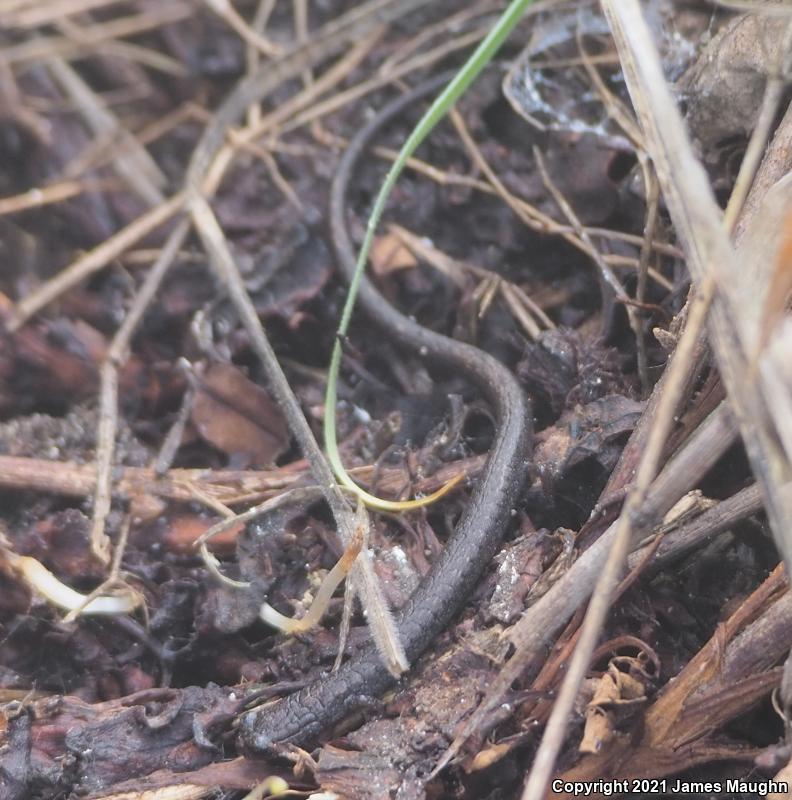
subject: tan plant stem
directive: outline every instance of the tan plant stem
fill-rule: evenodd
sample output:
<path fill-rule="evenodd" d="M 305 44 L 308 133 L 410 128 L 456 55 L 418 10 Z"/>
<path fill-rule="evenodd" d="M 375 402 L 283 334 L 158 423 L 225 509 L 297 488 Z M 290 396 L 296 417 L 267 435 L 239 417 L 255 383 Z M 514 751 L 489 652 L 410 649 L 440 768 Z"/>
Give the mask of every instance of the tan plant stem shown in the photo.
<path fill-rule="evenodd" d="M 522 800 L 540 800 L 544 797 L 557 755 L 563 741 L 569 716 L 609 609 L 612 596 L 620 580 L 627 559 L 635 528 L 644 529 L 639 516 L 648 498 L 648 490 L 658 470 L 663 448 L 673 425 L 674 416 L 683 398 L 683 390 L 695 361 L 693 355 L 704 328 L 714 290 L 714 282 L 710 280 L 703 285 L 693 298 L 686 325 L 668 367 L 668 379 L 658 404 L 653 426 L 637 471 L 635 482 L 617 523 L 608 557 L 595 587 L 581 630 L 578 642 L 548 722 L 522 795 Z"/>

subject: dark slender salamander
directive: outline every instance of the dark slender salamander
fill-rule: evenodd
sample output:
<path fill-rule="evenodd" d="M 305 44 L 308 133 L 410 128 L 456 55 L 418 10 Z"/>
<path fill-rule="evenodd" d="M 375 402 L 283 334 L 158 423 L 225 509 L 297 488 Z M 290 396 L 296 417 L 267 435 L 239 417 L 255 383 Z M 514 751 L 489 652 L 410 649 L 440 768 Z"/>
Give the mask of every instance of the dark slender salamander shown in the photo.
<path fill-rule="evenodd" d="M 413 663 L 452 620 L 495 553 L 526 478 L 532 441 L 531 408 L 514 375 L 494 358 L 476 348 L 428 330 L 395 310 L 365 278 L 361 285 L 359 300 L 368 315 L 387 335 L 433 362 L 459 371 L 482 391 L 496 411 L 497 425 L 493 444 L 482 476 L 461 519 L 438 560 L 397 616 L 398 631 L 409 659 Z M 335 672 L 284 699 L 243 716 L 240 727 L 241 743 L 249 749 L 262 751 L 279 742 L 306 743 L 367 700 L 380 696 L 394 682 L 373 645 L 368 646 Z M 374 136 L 415 102 L 436 91 L 450 76 L 434 77 L 391 103 L 353 138 L 341 160 L 331 191 L 330 204 L 331 233 L 341 270 L 349 281 L 354 270 L 355 254 L 345 224 L 346 195 L 352 171 Z"/>

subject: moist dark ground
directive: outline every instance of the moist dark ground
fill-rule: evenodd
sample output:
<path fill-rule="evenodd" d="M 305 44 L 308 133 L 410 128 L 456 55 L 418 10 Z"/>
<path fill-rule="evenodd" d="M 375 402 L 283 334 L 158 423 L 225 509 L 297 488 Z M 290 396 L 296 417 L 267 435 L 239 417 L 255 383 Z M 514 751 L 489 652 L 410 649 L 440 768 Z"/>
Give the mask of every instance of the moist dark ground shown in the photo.
<path fill-rule="evenodd" d="M 122 565 L 127 582 L 145 595 L 147 614 L 124 620 L 86 618 L 64 625 L 61 613 L 30 593 L 10 568 L 0 574 L 1 798 L 111 797 L 113 792 L 183 783 L 220 787 L 213 796 L 240 799 L 252 782 L 280 773 L 297 789 L 323 788 L 350 797 L 517 797 L 563 667 L 540 692 L 528 680 L 513 687 L 512 707 L 486 741 L 472 742 L 463 761 L 425 787 L 423 779 L 491 682 L 507 649 L 498 635 L 518 619 L 541 572 L 563 563 L 562 546 L 584 527 L 644 406 L 635 339 L 624 308 L 589 258 L 558 236 L 531 229 L 495 194 L 406 171 L 393 195 L 380 236 L 387 243 L 389 221 L 427 239 L 446 256 L 492 272 L 523 289 L 557 326 L 531 340 L 498 291 L 482 313 L 482 279 L 461 269 L 456 282 L 419 257 L 394 267 L 384 256 L 372 265 L 379 288 L 395 305 L 427 326 L 490 351 L 515 371 L 533 402 L 537 438 L 531 477 L 504 547 L 459 619 L 383 704 L 324 737 L 315 759 L 241 754 L 236 750 L 233 721 L 245 693 L 282 694 L 316 678 L 336 658 L 341 597 L 310 636 L 284 637 L 257 620 L 263 597 L 286 614 L 301 614 L 321 575 L 343 552 L 329 512 L 321 502 L 287 507 L 217 544 L 225 573 L 253 583 L 246 593 L 220 586 L 196 554 L 191 541 L 219 518 L 203 502 L 117 492 L 107 530 L 115 541 L 131 503 L 134 517 Z M 193 236 L 150 306 L 120 373 L 120 422 L 114 472 L 151 466 L 191 385 L 195 394 L 174 469 L 270 471 L 277 476 L 300 458 L 237 317 Z M 259 315 L 315 433 L 320 437 L 325 372 L 346 288 L 338 276 L 326 218 L 328 191 L 344 143 L 403 86 L 380 89 L 309 125 L 265 143 L 289 192 L 277 187 L 270 166 L 253 152 L 239 152 L 212 203 Z M 42 475 L 62 475 L 95 459 L 99 366 L 151 259 L 122 257 L 60 298 L 18 331 L 4 334 L 0 351 L 0 454 L 23 458 Z M 473 477 L 493 434 L 491 414 L 474 389 L 448 370 L 428 368 L 358 313 L 345 346 L 338 431 L 347 465 L 376 465 L 369 477 L 407 495 L 444 466 L 467 460 Z M 584 225 L 643 235 L 647 203 L 635 155 L 613 128 L 596 134 L 580 95 L 581 72 L 552 66 L 537 73 L 581 130 L 537 130 L 503 97 L 502 76 L 534 29 L 525 25 L 463 100 L 460 113 L 487 161 L 509 190 L 555 220 L 566 222 L 539 175 L 532 147 L 541 148 L 551 179 Z M 690 660 L 779 561 L 760 516 L 671 567 L 635 582 L 612 611 L 591 676 L 592 687 L 616 654 L 641 663 L 643 697 L 612 717 L 618 737 L 638 736 L 642 709 Z M 75 62 L 78 73 L 131 130 L 140 131 L 180 106 L 192 112 L 148 146 L 170 189 L 177 189 L 203 124 L 245 69 L 244 45 L 223 22 L 203 7 L 180 22 L 160 26 L 134 40 L 183 64 L 183 76 L 167 75 L 105 51 Z M 78 170 L 75 177 L 113 183 L 63 202 L 0 217 L 2 311 L 141 214 L 145 207 L 107 165 Z M 6 74 L 0 132 L 0 196 L 10 196 L 63 179 L 96 144 L 96 137 L 41 59 Z M 41 479 L 0 489 L 0 518 L 12 552 L 36 557 L 65 582 L 85 593 L 100 583 L 107 570 L 89 551 L 91 492 L 44 490 Z M 370 538 L 385 595 L 400 606 L 442 547 L 469 495 L 465 488 L 427 511 L 376 519 Z M 668 357 L 651 330 L 667 327 L 684 302 L 689 283 L 683 260 L 654 252 L 650 262 L 667 284 L 651 281 L 636 314 L 646 345 L 646 382 L 655 383 Z M 393 25 L 342 86 L 362 81 L 427 26 L 461 10 L 459 3 L 440 2 Z M 783 728 L 765 696 L 719 728 L 717 736 L 743 744 L 750 756 L 777 743 Z M 706 118 L 698 135 L 716 188 L 726 197 L 747 138 L 745 129 L 708 132 Z M 484 180 L 449 123 L 443 122 L 418 157 L 448 174 Z M 372 154 L 358 165 L 347 211 L 356 240 L 389 162 Z M 750 480 L 742 449 L 735 445 L 699 487 L 708 498 L 727 498 Z M 676 433 L 679 439 L 723 396 L 716 373 L 706 365 Z M 418 106 L 375 144 L 397 150 L 424 107 Z M 153 7 L 127 2 L 80 18 L 85 26 Z M 277 4 L 269 29 L 286 43 L 293 31 L 290 4 Z M 745 776 L 753 763 L 729 760 L 688 773 Z M 355 4 L 311 3 L 312 30 Z M 677 3 L 680 26 L 711 20 L 711 8 Z M 603 252 L 636 260 L 641 245 L 600 238 Z M 583 720 L 581 703 L 560 766 L 573 765 Z M 411 86 L 460 59 L 453 55 L 404 79 Z M 655 239 L 675 243 L 661 202 Z M 167 225 L 138 244 L 138 251 L 158 249 L 169 230 Z M 267 101 L 273 109 L 302 88 L 293 80 Z M 369 636 L 359 611 L 349 638 L 352 649 Z M 637 292 L 634 269 L 616 272 L 629 297 Z M 621 81 L 610 66 L 603 71 L 613 91 L 627 101 Z M 34 33 L 10 29 L 1 34 L 10 48 Z M 610 53 L 605 36 L 594 30 L 589 45 Z M 492 755 L 498 741 L 511 747 L 503 758 Z M 493 766 L 472 759 L 480 749 Z"/>

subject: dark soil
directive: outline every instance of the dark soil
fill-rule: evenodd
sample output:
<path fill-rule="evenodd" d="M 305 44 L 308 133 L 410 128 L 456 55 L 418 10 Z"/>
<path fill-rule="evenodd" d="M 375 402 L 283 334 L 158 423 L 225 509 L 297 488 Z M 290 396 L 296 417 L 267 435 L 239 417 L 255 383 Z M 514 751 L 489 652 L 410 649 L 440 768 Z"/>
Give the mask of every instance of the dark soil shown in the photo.
<path fill-rule="evenodd" d="M 511 654 L 505 632 L 616 516 L 632 473 L 611 477 L 668 359 L 690 282 L 661 199 L 645 288 L 637 276 L 647 213 L 646 190 L 633 145 L 606 112 L 581 66 L 564 66 L 578 51 L 573 34 L 547 45 L 550 27 L 571 12 L 555 9 L 526 21 L 459 106 L 468 131 L 506 190 L 533 210 L 514 213 L 477 167 L 450 122 L 443 122 L 417 156 L 451 181 L 407 170 L 390 201 L 371 270 L 383 295 L 422 324 L 485 349 L 513 369 L 533 403 L 536 438 L 530 477 L 504 546 L 459 618 L 388 697 L 314 742 L 317 750 L 253 754 L 238 749 L 234 721 L 248 703 L 286 695 L 330 670 L 337 653 L 343 602 L 339 591 L 317 630 L 288 637 L 258 619 L 264 599 L 286 615 L 300 616 L 344 549 L 327 506 L 318 500 L 294 504 L 218 536 L 211 545 L 226 576 L 251 583 L 246 591 L 222 585 L 207 568 L 192 542 L 220 519 L 218 501 L 238 511 L 311 479 L 224 286 L 218 284 L 193 233 L 149 306 L 119 367 L 119 411 L 107 532 L 114 546 L 129 523 L 120 577 L 144 598 L 145 610 L 121 617 L 82 616 L 73 622 L 25 583 L 11 559 L 0 565 L 0 800 L 144 797 L 142 790 L 194 785 L 195 795 L 239 800 L 256 784 L 278 775 L 299 792 L 324 791 L 351 798 L 518 798 L 580 619 L 572 620 L 544 664 L 533 664 L 486 726 L 438 778 L 426 778 Z M 19 56 L 37 41 L 56 49 L 116 20 L 144 14 L 157 24 L 125 38 L 139 53 L 83 42 L 83 58 L 63 57 L 90 96 L 145 144 L 158 192 L 167 197 L 181 187 L 185 166 L 208 117 L 246 70 L 245 44 L 223 20 L 199 3 L 181 18 L 159 22 L 157 4 L 129 1 L 38 24 L 19 21 L 0 32 L 8 57 L 0 71 L 0 195 L 8 198 L 72 180 L 82 184 L 73 197 L 0 215 L 0 314 L 8 322 L 21 299 L 150 208 L 119 165 L 125 155 L 140 172 L 140 154 L 125 136 L 95 130 L 89 106 L 45 57 Z M 90 546 L 101 372 L 110 344 L 173 224 L 170 220 L 17 328 L 4 330 L 0 350 L 0 507 L 4 553 L 35 558 L 66 584 L 87 595 L 109 574 Z M 646 759 L 648 778 L 773 776 L 788 759 L 781 721 L 770 706 L 789 631 L 778 634 L 776 655 L 750 668 L 765 681 L 687 744 L 698 753 L 657 765 L 641 743 L 646 711 L 768 576 L 780 559 L 757 512 L 678 559 L 637 576 L 615 603 L 569 730 L 558 771 L 573 769 L 592 700 L 609 674 L 622 676 L 600 708 L 607 721 L 598 748 L 634 746 Z M 254 304 L 310 425 L 321 442 L 325 373 L 346 288 L 338 275 L 326 219 L 329 185 L 346 141 L 391 97 L 462 59 L 457 51 L 308 123 L 238 149 L 212 203 Z M 338 419 L 342 456 L 372 490 L 394 498 L 433 490 L 464 468 L 475 481 L 494 432 L 491 412 L 475 390 L 452 371 L 427 367 L 358 313 L 344 348 Z M 733 124 L 698 104 L 709 79 L 690 74 L 711 31 L 730 20 L 707 4 L 658 2 L 669 78 L 679 82 L 714 185 L 726 197 L 751 130 L 738 113 Z M 372 516 L 371 546 L 385 596 L 398 608 L 434 562 L 470 495 L 465 487 L 423 512 Z M 443 22 L 469 5 L 442 0 L 393 24 L 331 95 L 363 82 L 413 44 L 424 51 L 494 19 L 484 12 L 449 28 Z M 703 495 L 691 515 L 747 486 L 752 479 L 742 448 L 735 444 L 708 475 L 690 485 Z M 669 456 L 724 395 L 716 371 L 706 357 L 668 447 Z M 358 167 L 347 215 L 359 242 L 369 208 L 390 162 L 373 153 Z M 611 43 L 591 9 L 583 37 L 610 91 L 629 107 Z M 634 236 L 592 235 L 635 311 L 634 319 L 593 260 L 571 242 L 576 224 Z M 538 95 L 504 92 L 504 78 L 531 37 L 534 49 L 524 75 Z M 292 4 L 276 3 L 267 33 L 284 47 L 294 39 Z M 308 5 L 311 32 L 356 4 L 329 0 Z M 186 422 L 162 479 L 152 469 L 180 413 Z M 534 332 L 525 327 L 495 277 L 531 300 Z M 397 150 L 424 108 L 420 105 L 375 144 Z M 575 212 L 571 224 L 538 170 L 533 147 L 542 152 L 551 183 Z M 267 114 L 304 89 L 300 80 L 284 83 L 264 106 Z M 431 253 L 405 250 L 391 222 L 431 244 Z M 370 637 L 358 607 L 346 647 L 353 650 Z M 538 222 L 543 214 L 567 228 L 567 239 Z M 541 119 L 537 96 L 564 114 Z M 675 52 L 669 30 L 683 31 L 687 51 Z M 164 67 L 138 60 L 142 52 L 168 60 Z M 239 2 L 237 10 L 250 21 L 256 4 Z M 632 773 L 607 766 L 600 778 Z M 415 38 L 436 24 L 432 40 Z"/>

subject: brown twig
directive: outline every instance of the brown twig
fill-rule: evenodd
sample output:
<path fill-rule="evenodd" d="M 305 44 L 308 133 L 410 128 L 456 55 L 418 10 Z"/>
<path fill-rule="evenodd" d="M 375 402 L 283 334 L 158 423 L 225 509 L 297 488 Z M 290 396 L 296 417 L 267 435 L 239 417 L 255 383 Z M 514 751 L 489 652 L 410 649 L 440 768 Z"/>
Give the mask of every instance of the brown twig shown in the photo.
<path fill-rule="evenodd" d="M 388 227 L 405 245 L 408 249 L 447 276 L 460 288 L 464 285 L 463 273 L 467 273 L 475 276 L 482 280 L 492 280 L 497 277 L 499 282 L 493 284 L 494 288 L 498 291 L 529 338 L 536 339 L 541 333 L 542 328 L 551 329 L 556 326 L 536 303 L 518 286 L 512 282 L 502 278 L 492 271 L 468 263 L 455 260 L 431 244 L 402 227 L 394 224 Z"/>
<path fill-rule="evenodd" d="M 45 186 L 30 189 L 20 194 L 0 198 L 0 216 L 12 214 L 62 202 L 71 198 L 76 197 L 86 192 L 119 190 L 121 183 L 118 179 L 76 179 L 74 180 L 65 180 Z"/>
<path fill-rule="evenodd" d="M 101 8 L 116 4 L 120 0 L 51 0 L 44 4 L 27 0 L 4 0 L 1 9 L 4 19 L 4 25 L 9 27 L 32 28 L 52 24 L 66 17 L 78 14 L 89 10 Z"/>
<path fill-rule="evenodd" d="M 641 246 L 644 238 L 600 228 L 589 228 L 581 225 L 578 220 L 577 225 L 563 225 L 520 198 L 515 197 L 496 174 L 471 136 L 460 114 L 455 111 L 449 115 L 469 155 L 477 167 L 485 176 L 491 186 L 491 190 L 501 198 L 526 226 L 536 231 L 558 235 L 582 252 L 592 258 L 600 258 L 604 264 L 606 271 L 610 272 L 609 257 L 601 255 L 591 242 L 591 236 L 621 240 Z M 653 243 L 657 250 L 672 255 L 679 255 L 679 251 L 674 248 L 670 250 L 660 242 Z M 652 277 L 660 283 L 665 283 L 666 288 L 671 288 L 662 276 L 652 270 Z M 582 233 L 589 244 L 581 237 Z"/>
<path fill-rule="evenodd" d="M 659 399 L 653 427 L 637 470 L 635 482 L 616 525 L 609 553 L 593 592 L 576 647 L 538 749 L 521 800 L 538 800 L 543 797 L 565 734 L 568 719 L 602 627 L 610 607 L 612 597 L 627 559 L 635 529 L 645 530 L 649 527 L 645 521 L 650 486 L 658 471 L 663 448 L 673 425 L 674 416 L 683 398 L 683 390 L 695 365 L 694 352 L 703 331 L 715 287 L 710 282 L 694 297 L 685 328 L 667 368 L 667 382 Z"/>
<path fill-rule="evenodd" d="M 77 42 L 67 36 L 41 36 L 4 47 L 4 56 L 10 64 L 17 64 L 47 59 L 55 55 L 65 59 L 85 56 L 86 49 L 111 39 L 117 39 L 138 34 L 183 20 L 193 14 L 193 9 L 189 4 L 171 1 L 154 9 L 104 22 L 96 22 L 83 30 L 81 40 Z"/>
<path fill-rule="evenodd" d="M 231 254 L 221 229 L 211 209 L 201 195 L 194 194 L 190 202 L 190 209 L 196 226 L 221 284 L 226 287 L 268 379 L 269 388 L 287 419 L 290 430 L 297 440 L 302 453 L 307 459 L 339 526 L 345 544 L 352 542 L 354 534 L 354 523 L 347 505 L 336 484 L 329 466 L 315 439 L 272 349 Z M 375 576 L 368 551 L 363 551 L 355 569 L 356 583 L 366 602 L 372 632 L 390 672 L 399 675 L 409 667 L 395 630 L 395 626 Z"/>
<path fill-rule="evenodd" d="M 478 729 L 517 679 L 542 655 L 544 650 L 578 609 L 589 597 L 605 566 L 616 533 L 617 523 L 613 523 L 575 562 L 541 598 L 525 612 L 508 634 L 516 650 L 504 665 L 479 706 L 467 721 L 433 771 L 433 775 L 443 769 L 458 752 L 468 737 Z M 736 438 L 736 427 L 727 406 L 722 404 L 705 421 L 667 464 L 646 493 L 647 500 L 642 509 L 639 529 L 649 531 L 688 490 L 691 483 L 696 481 L 710 469 Z"/>
<path fill-rule="evenodd" d="M 184 201 L 184 193 L 179 192 L 164 202 L 145 213 L 89 252 L 79 258 L 25 297 L 16 304 L 5 326 L 12 332 L 17 330 L 29 319 L 62 294 L 102 269 L 113 259 L 164 223 L 181 209 Z"/>
<path fill-rule="evenodd" d="M 194 486 L 227 506 L 258 502 L 274 493 L 288 489 L 308 480 L 307 467 L 303 461 L 272 470 L 241 470 L 171 469 L 161 477 L 154 467 L 137 467 L 119 466 L 113 489 L 120 499 L 146 504 L 157 497 L 176 502 L 191 502 L 195 500 Z M 45 492 L 66 497 L 85 498 L 93 495 L 96 485 L 96 465 L 34 458 L 0 455 L 0 488 Z M 457 476 L 463 475 L 474 477 L 480 472 L 483 460 L 480 455 L 447 463 L 434 474 L 415 483 L 415 491 L 425 494 L 433 492 Z M 396 495 L 404 483 L 404 470 L 398 467 L 377 470 L 378 487 L 382 492 Z M 373 480 L 376 466 L 368 465 L 349 470 L 362 483 Z"/>
<path fill-rule="evenodd" d="M 131 339 L 144 314 L 176 257 L 189 231 L 189 222 L 183 219 L 171 233 L 158 258 L 147 274 L 123 323 L 112 340 L 100 370 L 100 401 L 96 459 L 96 486 L 94 496 L 93 516 L 90 539 L 92 551 L 103 561 L 107 562 L 109 555 L 109 541 L 105 533 L 105 523 L 111 504 L 111 474 L 115 441 L 118 424 L 118 371 L 128 358 Z"/>
<path fill-rule="evenodd" d="M 276 57 L 282 54 L 282 48 L 268 39 L 247 23 L 235 8 L 230 0 L 204 0 L 207 6 L 226 22 L 245 43 L 270 58 Z"/>
<path fill-rule="evenodd" d="M 112 138 L 126 145 L 128 149 L 112 160 L 113 168 L 132 190 L 137 195 L 149 206 L 156 206 L 164 200 L 161 189 L 165 184 L 165 176 L 145 149 L 96 95 L 87 84 L 71 66 L 58 57 L 52 57 L 48 63 L 49 69 L 58 82 L 79 107 L 85 120 L 97 136 Z"/>
<path fill-rule="evenodd" d="M 263 35 L 275 6 L 276 0 L 260 0 L 250 26 L 256 34 Z M 259 68 L 261 51 L 252 44 L 248 43 L 246 47 L 246 66 L 248 75 L 254 72 Z M 247 126 L 252 127 L 260 120 L 261 109 L 259 104 L 254 103 L 249 106 L 247 113 Z"/>
<path fill-rule="evenodd" d="M 613 550 L 604 570 L 584 624 L 579 642 L 526 784 L 522 800 L 535 800 L 544 795 L 565 730 L 567 718 L 588 665 L 597 635 L 607 612 L 607 605 L 617 577 L 617 571 L 626 558 L 631 524 L 635 525 L 642 495 L 657 464 L 662 443 L 670 428 L 672 410 L 664 395 L 659 400 L 667 407 L 653 419 L 661 434 L 650 435 L 650 445 L 640 463 L 636 485 L 619 520 Z M 668 92 L 661 75 L 637 6 L 630 1 L 629 14 L 609 1 L 604 4 L 622 55 L 635 102 L 642 116 L 642 121 L 652 143 L 668 148 L 673 137 L 677 133 L 675 156 L 688 157 L 688 144 L 683 138 L 681 122 L 676 119 L 676 110 L 664 95 L 660 111 L 657 100 L 661 91 Z M 725 248 L 713 230 L 710 241 L 696 253 L 700 260 L 706 252 L 707 263 L 699 263 L 700 292 L 710 300 L 716 296 L 714 255 L 723 256 Z M 684 186 L 680 175 L 678 186 L 669 172 L 668 152 L 661 149 L 654 152 L 656 158 L 660 155 L 661 179 L 666 179 L 664 186 L 676 204 L 677 212 L 684 203 L 690 211 L 693 200 L 688 186 Z M 695 220 L 686 220 L 685 232 L 689 246 L 702 234 L 696 228 Z M 639 32 L 643 42 L 639 56 L 632 35 Z M 654 102 L 649 104 L 645 93 L 650 90 L 654 93 Z M 688 343 L 688 363 L 692 363 L 692 343 Z M 701 181 L 704 172 L 695 171 L 693 177 Z M 678 347 L 669 370 L 673 369 L 677 361 Z M 703 315 L 697 315 L 699 325 L 703 324 Z M 689 328 L 693 319 L 692 312 L 687 322 Z M 664 113 L 662 124 L 657 117 L 660 113 Z M 723 322 L 714 321 L 715 330 Z M 645 70 L 638 80 L 639 69 Z M 625 25 L 628 18 L 631 22 L 629 28 Z M 679 399 L 675 391 L 674 404 Z"/>

